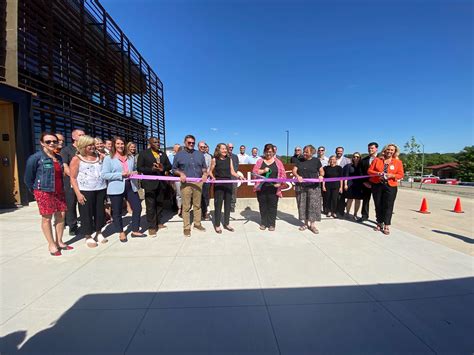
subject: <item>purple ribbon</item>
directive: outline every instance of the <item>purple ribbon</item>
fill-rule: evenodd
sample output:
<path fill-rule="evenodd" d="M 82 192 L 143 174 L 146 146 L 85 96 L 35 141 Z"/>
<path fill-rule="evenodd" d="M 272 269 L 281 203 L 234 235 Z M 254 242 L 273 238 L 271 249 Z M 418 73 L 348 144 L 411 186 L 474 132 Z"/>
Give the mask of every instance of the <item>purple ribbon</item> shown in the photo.
<path fill-rule="evenodd" d="M 207 180 L 206 183 L 232 184 L 233 183 L 260 183 L 264 182 L 275 183 L 301 183 L 296 179 L 291 179 L 287 178 L 283 179 L 279 178 L 266 178 L 262 179 L 255 179 L 233 180 Z M 324 178 L 322 181 L 318 178 L 304 178 L 302 182 L 307 183 L 316 183 L 324 181 L 329 182 L 352 180 L 366 178 L 371 177 L 371 175 L 366 175 L 362 176 L 342 177 L 328 178 Z M 159 180 L 164 181 L 181 182 L 179 177 L 166 176 L 145 175 L 134 174 L 129 176 L 130 179 L 145 180 Z M 186 182 L 202 182 L 202 178 L 186 178 Z"/>

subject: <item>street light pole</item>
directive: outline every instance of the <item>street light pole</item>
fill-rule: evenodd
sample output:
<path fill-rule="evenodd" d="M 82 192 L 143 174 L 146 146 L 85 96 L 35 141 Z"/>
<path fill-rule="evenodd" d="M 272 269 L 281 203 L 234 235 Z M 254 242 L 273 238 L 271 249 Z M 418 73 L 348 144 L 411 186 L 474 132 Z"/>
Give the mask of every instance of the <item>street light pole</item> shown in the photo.
<path fill-rule="evenodd" d="M 286 163 L 289 163 L 289 130 L 286 130 L 287 137 L 286 152 Z"/>
<path fill-rule="evenodd" d="M 422 146 L 422 159 L 421 172 L 422 180 L 423 180 L 424 164 L 424 152 L 425 148 L 424 143 L 420 141 L 420 143 Z"/>

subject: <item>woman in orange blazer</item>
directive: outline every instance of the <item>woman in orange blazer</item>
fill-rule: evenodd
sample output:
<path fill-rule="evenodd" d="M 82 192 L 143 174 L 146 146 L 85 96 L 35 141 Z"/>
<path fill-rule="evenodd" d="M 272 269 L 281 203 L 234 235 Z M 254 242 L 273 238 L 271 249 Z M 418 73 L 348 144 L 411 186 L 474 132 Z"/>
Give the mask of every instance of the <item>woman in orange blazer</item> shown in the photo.
<path fill-rule="evenodd" d="M 375 175 L 369 179 L 372 184 L 372 191 L 376 212 L 376 216 L 377 226 L 373 229 L 376 231 L 381 231 L 386 235 L 390 234 L 390 228 L 394 204 L 397 193 L 398 180 L 402 179 L 404 175 L 403 165 L 401 160 L 398 157 L 400 151 L 397 145 L 390 143 L 383 148 L 381 157 L 373 160 L 368 170 L 368 175 Z"/>

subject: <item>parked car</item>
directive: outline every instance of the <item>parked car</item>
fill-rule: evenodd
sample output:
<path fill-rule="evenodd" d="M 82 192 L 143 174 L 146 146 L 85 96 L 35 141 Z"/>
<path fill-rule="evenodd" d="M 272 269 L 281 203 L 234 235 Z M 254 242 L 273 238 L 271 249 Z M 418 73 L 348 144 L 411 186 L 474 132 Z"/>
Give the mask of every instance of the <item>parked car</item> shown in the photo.
<path fill-rule="evenodd" d="M 439 179 L 438 182 L 440 184 L 454 185 L 458 185 L 459 181 L 456 179 L 452 178 L 448 178 L 446 179 Z"/>
<path fill-rule="evenodd" d="M 424 184 L 437 184 L 440 179 L 439 177 L 432 175 L 423 175 L 422 179 L 421 177 L 421 182 Z"/>

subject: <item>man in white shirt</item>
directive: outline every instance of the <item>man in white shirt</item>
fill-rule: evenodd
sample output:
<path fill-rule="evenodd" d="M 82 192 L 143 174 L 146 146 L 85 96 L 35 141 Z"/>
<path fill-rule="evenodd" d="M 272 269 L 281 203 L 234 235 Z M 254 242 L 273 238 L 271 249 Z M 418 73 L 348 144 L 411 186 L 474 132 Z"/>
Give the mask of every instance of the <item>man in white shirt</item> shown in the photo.
<path fill-rule="evenodd" d="M 329 161 L 329 158 L 325 156 L 325 147 L 323 146 L 319 146 L 317 152 L 317 156 L 319 159 L 323 167 L 328 165 Z"/>
<path fill-rule="evenodd" d="M 343 168 L 347 165 L 351 164 L 351 160 L 343 155 L 344 151 L 344 147 L 337 147 L 335 151 L 337 164 Z M 341 219 L 344 215 L 346 204 L 345 193 L 339 194 L 339 195 L 337 207 L 337 214 Z"/>
<path fill-rule="evenodd" d="M 180 188 L 181 184 L 180 180 L 175 182 L 170 182 L 173 188 L 174 196 L 173 210 L 178 211 L 178 214 L 181 218 L 182 214 L 182 208 L 181 193 Z M 181 150 L 181 145 L 177 143 L 173 145 L 173 150 L 168 156 L 171 165 L 172 165 L 174 160 L 175 155 Z"/>
<path fill-rule="evenodd" d="M 341 166 L 343 169 L 345 165 L 351 164 L 351 160 L 343 155 L 344 153 L 344 148 L 342 147 L 337 147 L 335 151 L 337 161 L 337 165 Z"/>
<path fill-rule="evenodd" d="M 253 149 L 252 147 L 252 156 L 248 157 L 247 162 L 247 164 L 254 164 L 261 158 L 258 154 L 258 148 L 254 147 Z"/>
<path fill-rule="evenodd" d="M 209 206 L 210 198 L 210 183 L 204 183 L 202 189 L 201 205 L 202 215 L 202 219 L 208 221 L 210 220 Z M 208 170 L 206 171 L 209 173 L 212 157 L 208 152 L 208 145 L 203 141 L 198 142 L 198 148 L 201 153 L 203 153 L 206 165 Z"/>
<path fill-rule="evenodd" d="M 239 161 L 239 164 L 247 164 L 247 163 L 249 156 L 245 153 L 246 149 L 245 145 L 241 145 L 240 148 L 240 152 L 237 156 Z"/>

